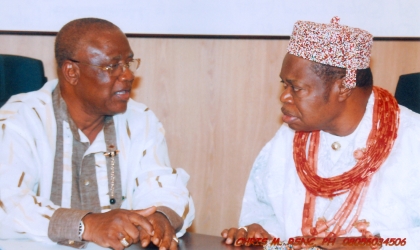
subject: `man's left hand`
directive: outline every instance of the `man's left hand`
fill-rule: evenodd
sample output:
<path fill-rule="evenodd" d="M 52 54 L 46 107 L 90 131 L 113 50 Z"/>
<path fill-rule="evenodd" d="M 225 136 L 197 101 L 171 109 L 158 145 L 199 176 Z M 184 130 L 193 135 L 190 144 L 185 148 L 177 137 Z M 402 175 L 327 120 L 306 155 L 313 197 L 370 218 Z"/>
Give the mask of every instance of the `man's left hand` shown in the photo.
<path fill-rule="evenodd" d="M 152 225 L 154 230 L 154 234 L 150 237 L 145 230 L 139 227 L 141 247 L 145 247 L 150 244 L 150 242 L 159 247 L 159 250 L 174 250 L 178 249 L 178 242 L 174 239 L 177 239 L 174 229 L 169 221 L 166 216 L 159 212 L 155 212 L 155 213 L 146 217 Z"/>

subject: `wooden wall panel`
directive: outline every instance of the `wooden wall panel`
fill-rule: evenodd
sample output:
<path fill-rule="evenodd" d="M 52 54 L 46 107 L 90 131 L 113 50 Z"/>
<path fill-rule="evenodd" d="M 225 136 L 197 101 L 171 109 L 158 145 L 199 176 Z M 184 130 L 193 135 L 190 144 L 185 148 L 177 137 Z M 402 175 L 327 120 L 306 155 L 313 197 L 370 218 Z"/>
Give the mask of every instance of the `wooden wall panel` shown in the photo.
<path fill-rule="evenodd" d="M 193 196 L 197 212 L 195 222 L 190 230 L 199 233 L 218 235 L 223 228 L 237 225 L 244 189 L 252 164 L 260 149 L 274 134 L 280 125 L 280 106 L 279 97 L 281 89 L 278 77 L 288 41 L 282 40 L 210 39 L 129 38 L 134 54 L 142 58 L 142 63 L 138 72 L 132 97 L 136 100 L 147 104 L 161 120 L 166 130 L 170 156 L 173 167 L 183 167 L 190 175 L 189 188 Z M 372 68 L 376 84 L 394 92 L 399 75 L 414 72 L 420 72 L 420 42 L 388 42 L 374 42 L 372 57 Z M 0 53 L 16 54 L 38 58 L 44 62 L 46 73 L 49 79 L 56 77 L 53 55 L 53 37 L 0 35 Z"/>
<path fill-rule="evenodd" d="M 405 74 L 420 72 L 420 42 L 401 41 L 399 42 L 379 41 L 375 41 L 373 45 L 372 52 L 371 68 L 372 68 L 374 80 L 374 84 L 382 87 L 393 93 L 395 93 L 396 86 L 400 75 Z"/>
<path fill-rule="evenodd" d="M 164 40 L 138 40 L 132 42 L 132 47 L 140 49 L 135 53 L 141 55 L 144 64 L 140 70 L 141 82 L 135 98 L 148 104 L 158 115 L 165 125 L 172 164 L 186 169 L 191 176 L 190 189 L 195 201 L 197 212 L 197 218 L 194 224 L 195 231 L 205 233 L 218 234 L 223 226 L 236 225 L 244 188 L 252 162 L 263 145 L 275 132 L 279 126 L 280 106 L 278 99 L 280 88 L 278 76 L 282 59 L 276 55 L 284 52 L 286 43 L 275 41 L 266 41 L 254 40 L 239 42 L 235 40 Z"/>
<path fill-rule="evenodd" d="M 45 74 L 49 80 L 57 77 L 56 70 L 56 66 L 54 56 L 54 43 L 55 37 L 51 36 L 31 36 L 9 35 L 0 35 L 0 54 L 11 54 L 32 57 L 43 61 Z"/>

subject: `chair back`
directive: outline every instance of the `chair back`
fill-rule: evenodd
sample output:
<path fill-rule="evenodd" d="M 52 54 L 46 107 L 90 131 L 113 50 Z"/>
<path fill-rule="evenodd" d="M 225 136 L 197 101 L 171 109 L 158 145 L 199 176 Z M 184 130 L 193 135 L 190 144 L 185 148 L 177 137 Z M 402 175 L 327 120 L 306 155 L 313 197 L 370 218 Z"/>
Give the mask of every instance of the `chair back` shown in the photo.
<path fill-rule="evenodd" d="M 44 70 L 42 61 L 35 59 L 21 56 L 11 55 L 4 55 L 0 54 L 0 107 L 13 95 L 21 93 L 24 93 L 40 89 L 44 84 L 47 80 L 44 74 Z"/>
<path fill-rule="evenodd" d="M 396 99 L 399 104 L 408 108 L 415 112 L 420 113 L 420 73 L 415 73 L 411 74 L 401 75 L 398 82 L 395 94 Z"/>

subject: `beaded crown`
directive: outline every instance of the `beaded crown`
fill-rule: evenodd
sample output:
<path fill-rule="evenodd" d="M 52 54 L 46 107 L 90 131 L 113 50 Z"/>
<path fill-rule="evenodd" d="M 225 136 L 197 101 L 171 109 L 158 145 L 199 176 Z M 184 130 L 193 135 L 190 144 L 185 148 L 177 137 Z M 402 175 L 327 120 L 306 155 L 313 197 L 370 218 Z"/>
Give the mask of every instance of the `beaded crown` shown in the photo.
<path fill-rule="evenodd" d="M 340 17 L 333 17 L 330 24 L 324 24 L 306 21 L 297 21 L 294 26 L 287 52 L 291 54 L 309 60 L 328 65 L 342 68 L 346 68 L 346 76 L 344 84 L 347 88 L 354 88 L 356 85 L 356 69 L 365 69 L 369 67 L 372 43 L 373 43 L 372 35 L 368 32 L 364 30 L 339 24 Z"/>

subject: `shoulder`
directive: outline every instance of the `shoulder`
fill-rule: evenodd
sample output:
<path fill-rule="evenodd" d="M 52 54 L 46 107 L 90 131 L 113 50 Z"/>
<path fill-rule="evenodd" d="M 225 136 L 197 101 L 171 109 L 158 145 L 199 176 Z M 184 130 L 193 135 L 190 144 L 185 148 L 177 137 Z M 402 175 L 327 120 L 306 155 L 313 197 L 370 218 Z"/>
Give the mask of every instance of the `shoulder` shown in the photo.
<path fill-rule="evenodd" d="M 128 103 L 126 112 L 120 114 L 114 115 L 114 121 L 119 129 L 130 131 L 131 136 L 136 137 L 138 136 L 143 137 L 144 135 L 148 138 L 164 137 L 165 133 L 163 126 L 153 111 L 144 104 L 135 101 L 130 99 Z"/>
<path fill-rule="evenodd" d="M 127 111 L 132 112 L 145 112 L 149 111 L 149 110 L 148 106 L 142 103 L 136 101 L 130 98 L 127 107 Z"/>
<path fill-rule="evenodd" d="M 295 130 L 291 129 L 286 123 L 283 123 L 279 129 L 276 133 L 276 134 L 273 139 L 281 141 L 288 141 L 293 138 L 295 134 Z"/>
<path fill-rule="evenodd" d="M 13 96 L 1 107 L 0 112 L 0 119 L 7 119 L 20 114 L 26 114 L 25 110 L 26 111 L 35 112 L 39 112 L 47 106 L 52 107 L 52 93 L 58 83 L 57 79 L 46 82 L 42 88 L 36 91 L 25 93 L 18 94 Z"/>
<path fill-rule="evenodd" d="M 290 128 L 287 124 L 283 123 L 274 136 L 264 147 L 261 151 L 261 153 L 265 153 L 270 154 L 273 150 L 278 151 L 283 151 L 282 148 L 291 148 L 295 132 L 294 130 Z"/>
<path fill-rule="evenodd" d="M 284 158 L 284 154 L 288 152 L 291 147 L 292 149 L 292 144 L 295 131 L 289 128 L 287 124 L 283 124 L 277 131 L 273 138 L 267 142 L 260 152 L 256 159 L 254 163 L 254 168 L 257 170 L 261 169 L 266 166 L 269 161 L 274 157 Z"/>
<path fill-rule="evenodd" d="M 400 121 L 396 139 L 389 155 L 384 163 L 375 175 L 377 181 L 375 185 L 383 185 L 382 189 L 387 190 L 387 197 L 395 197 L 400 200 L 402 196 L 408 202 L 417 197 L 419 187 L 418 182 L 420 175 L 420 114 L 413 112 L 405 107 L 400 106 Z M 394 183 L 390 189 L 389 187 L 389 183 Z"/>
<path fill-rule="evenodd" d="M 404 124 L 412 126 L 415 125 L 419 125 L 420 123 L 420 114 L 413 111 L 403 106 L 399 105 L 400 109 L 400 117 L 401 121 L 404 121 Z"/>
<path fill-rule="evenodd" d="M 270 153 L 274 151 L 279 152 L 275 154 L 278 155 L 286 150 L 291 148 L 293 143 L 293 139 L 295 134 L 295 131 L 289 127 L 286 123 L 283 123 L 274 136 L 266 145 L 264 148 L 267 148 L 264 150 L 268 150 Z"/>
<path fill-rule="evenodd" d="M 12 96 L 0 109 L 0 123 L 12 125 L 15 127 L 20 127 L 32 130 L 43 124 L 55 121 L 52 106 L 52 93 L 56 86 L 57 86 L 58 80 L 53 80 L 48 82 L 39 90 Z"/>
<path fill-rule="evenodd" d="M 131 99 L 130 99 L 127 105 L 127 109 L 124 113 L 116 115 L 115 118 L 128 120 L 128 122 L 158 122 L 158 119 L 155 114 L 149 107 L 144 104 Z"/>
<path fill-rule="evenodd" d="M 271 200 L 264 195 L 282 192 L 283 188 L 282 188 L 287 182 L 281 181 L 286 179 L 290 176 L 289 173 L 295 171 L 287 163 L 289 159 L 293 159 L 292 152 L 293 146 L 292 144 L 295 131 L 289 128 L 287 124 L 283 124 L 278 130 L 272 139 L 261 150 L 254 163 L 249 178 L 252 183 L 255 190 L 255 193 L 260 201 Z"/>
<path fill-rule="evenodd" d="M 409 109 L 403 106 L 400 106 L 400 124 L 399 126 L 400 130 L 405 131 L 405 130 L 410 131 L 414 129 L 416 130 L 420 130 L 420 114 L 416 113 Z"/>
<path fill-rule="evenodd" d="M 403 106 L 400 106 L 400 122 L 398 131 L 398 135 L 397 139 L 402 140 L 406 143 L 414 143 L 419 146 L 420 146 L 420 114 L 414 112 Z"/>

